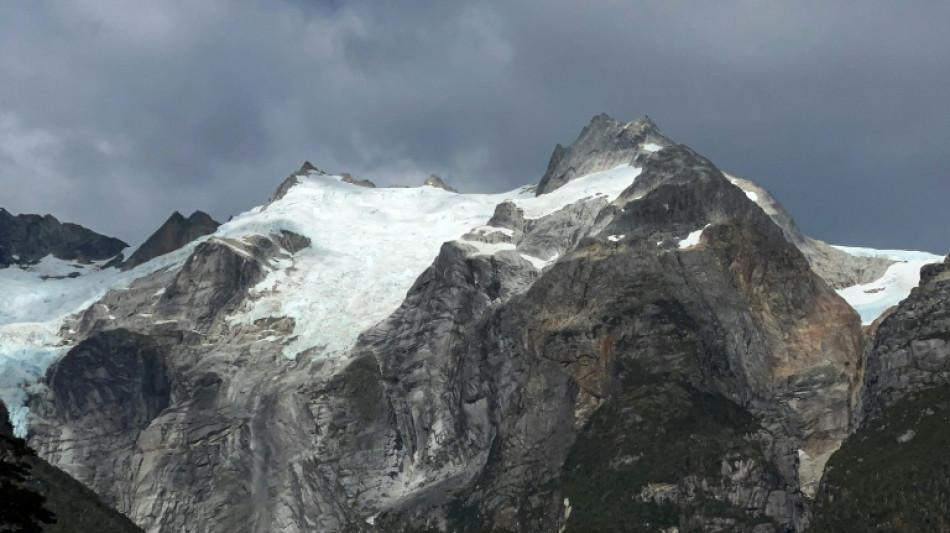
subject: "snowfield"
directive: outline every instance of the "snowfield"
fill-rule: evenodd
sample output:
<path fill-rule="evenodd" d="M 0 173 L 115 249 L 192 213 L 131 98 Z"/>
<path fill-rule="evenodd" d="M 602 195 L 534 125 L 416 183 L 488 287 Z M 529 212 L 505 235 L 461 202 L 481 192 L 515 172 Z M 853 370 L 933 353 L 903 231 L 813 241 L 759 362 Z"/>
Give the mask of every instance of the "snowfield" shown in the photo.
<path fill-rule="evenodd" d="M 833 246 L 846 253 L 860 257 L 882 257 L 896 261 L 888 269 L 882 277 L 868 284 L 857 285 L 836 291 L 860 314 L 864 326 L 870 324 L 884 313 L 887 309 L 898 304 L 908 296 L 913 288 L 919 285 L 921 267 L 930 263 L 942 262 L 945 257 L 926 252 L 891 250 L 877 250 L 873 249 L 841 246 Z"/>
<path fill-rule="evenodd" d="M 598 195 L 611 201 L 632 183 L 641 170 L 626 165 L 577 179 L 551 193 L 536 198 L 530 186 L 501 194 L 456 194 L 435 187 L 367 189 L 342 182 L 340 177 L 314 173 L 298 176 L 299 181 L 283 198 L 266 206 L 255 208 L 222 225 L 214 235 L 199 239 L 180 250 L 155 259 L 127 272 L 101 268 L 101 264 L 81 265 L 48 257 L 34 266 L 0 269 L 0 292 L 6 300 L 0 310 L 0 398 L 7 404 L 18 435 L 25 435 L 28 410 L 23 404 L 27 395 L 54 362 L 70 349 L 59 333 L 66 319 L 95 303 L 110 290 L 126 288 L 133 282 L 160 269 L 178 269 L 201 241 L 212 239 L 246 255 L 247 251 L 233 244 L 249 236 L 276 234 L 285 229 L 311 238 L 311 246 L 292 256 L 271 260 L 269 275 L 251 291 L 251 299 L 229 319 L 232 323 L 250 323 L 261 317 L 293 317 L 297 328 L 282 353 L 292 359 L 305 352 L 325 358 L 341 354 L 352 346 L 359 334 L 390 315 L 401 303 L 414 281 L 432 262 L 444 242 L 453 240 L 476 228 L 484 230 L 497 204 L 510 199 L 525 211 L 526 218 L 540 218 L 574 202 Z M 499 245 L 490 249 L 478 242 L 474 254 L 491 254 L 514 246 Z M 526 255 L 526 259 L 540 270 L 548 262 Z"/>
<path fill-rule="evenodd" d="M 232 324 L 249 324 L 266 317 L 292 317 L 297 324 L 293 339 L 283 346 L 283 355 L 292 359 L 305 352 L 320 358 L 335 358 L 353 346 L 359 334 L 380 322 L 396 310 L 419 275 L 432 263 L 443 243 L 458 239 L 470 231 L 506 231 L 485 226 L 499 204 L 509 199 L 520 207 L 528 219 L 540 218 L 583 199 L 601 195 L 612 201 L 639 176 L 641 169 L 625 165 L 576 179 L 549 193 L 536 198 L 528 186 L 501 194 L 459 194 L 432 187 L 410 188 L 361 188 L 342 182 L 340 177 L 313 173 L 298 178 L 300 182 L 276 203 L 242 214 L 220 228 L 215 236 L 237 240 L 254 235 L 266 235 L 288 230 L 311 238 L 311 246 L 284 260 L 288 263 L 275 266 L 263 281 L 252 289 L 252 299 L 229 319 Z M 513 244 L 461 241 L 474 249 L 473 255 L 491 255 L 500 251 L 516 249 Z M 536 268 L 542 268 L 546 261 L 525 255 Z"/>

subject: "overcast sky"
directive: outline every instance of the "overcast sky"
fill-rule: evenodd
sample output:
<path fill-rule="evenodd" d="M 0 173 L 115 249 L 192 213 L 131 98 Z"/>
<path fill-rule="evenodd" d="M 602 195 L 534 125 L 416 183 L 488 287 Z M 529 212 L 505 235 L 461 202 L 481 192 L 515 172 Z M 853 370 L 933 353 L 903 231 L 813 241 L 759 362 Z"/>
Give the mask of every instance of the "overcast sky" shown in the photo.
<path fill-rule="evenodd" d="M 500 191 L 539 180 L 555 143 L 569 144 L 594 114 L 605 112 L 624 122 L 648 114 L 666 135 L 699 151 L 725 170 L 751 179 L 775 193 L 809 235 L 835 243 L 950 253 L 950 2 L 676 2 L 491 0 L 476 2 L 426 1 L 150 1 L 110 0 L 0 1 L 0 205 L 13 212 L 49 213 L 136 244 L 175 211 L 207 210 L 220 221 L 263 202 L 305 159 L 328 171 L 345 171 L 381 183 L 417 184 L 434 172 L 464 192 Z"/>

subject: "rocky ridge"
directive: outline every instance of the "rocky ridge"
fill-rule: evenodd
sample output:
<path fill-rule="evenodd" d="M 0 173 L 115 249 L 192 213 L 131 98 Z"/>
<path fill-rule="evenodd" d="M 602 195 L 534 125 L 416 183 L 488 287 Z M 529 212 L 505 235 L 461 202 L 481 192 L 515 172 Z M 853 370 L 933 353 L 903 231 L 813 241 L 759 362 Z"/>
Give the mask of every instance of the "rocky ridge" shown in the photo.
<path fill-rule="evenodd" d="M 122 241 L 96 233 L 76 224 L 62 223 L 51 215 L 42 216 L 29 214 L 13 215 L 0 207 L 0 268 L 4 268 L 17 264 L 29 265 L 37 262 L 49 255 L 59 259 L 87 263 L 113 258 L 129 245 Z"/>
<path fill-rule="evenodd" d="M 119 263 L 122 270 L 128 270 L 157 257 L 178 250 L 190 242 L 200 237 L 214 233 L 220 225 L 207 214 L 201 211 L 196 211 L 186 218 L 176 211 L 124 262 Z"/>

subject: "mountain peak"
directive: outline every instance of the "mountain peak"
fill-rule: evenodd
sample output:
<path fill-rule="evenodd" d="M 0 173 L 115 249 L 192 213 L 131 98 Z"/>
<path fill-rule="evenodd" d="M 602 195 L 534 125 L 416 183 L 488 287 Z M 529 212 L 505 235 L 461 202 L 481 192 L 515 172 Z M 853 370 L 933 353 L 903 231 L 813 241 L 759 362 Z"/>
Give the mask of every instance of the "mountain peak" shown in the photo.
<path fill-rule="evenodd" d="M 558 144 L 553 152 L 547 169 L 538 186 L 537 195 L 550 192 L 562 186 L 576 177 L 630 163 L 645 152 L 654 152 L 663 146 L 674 144 L 662 135 L 654 122 L 647 116 L 623 124 L 603 112 L 593 117 L 574 142 L 566 148 Z"/>
<path fill-rule="evenodd" d="M 194 212 L 186 219 L 179 211 L 175 211 L 128 259 L 120 266 L 124 270 L 128 270 L 159 256 L 175 251 L 198 237 L 210 234 L 217 230 L 219 223 L 215 221 L 206 213 L 200 210 Z"/>
<path fill-rule="evenodd" d="M 427 186 L 431 187 L 440 188 L 450 192 L 458 192 L 457 190 L 447 185 L 442 179 L 442 178 L 435 174 L 431 174 L 425 181 L 422 186 Z"/>

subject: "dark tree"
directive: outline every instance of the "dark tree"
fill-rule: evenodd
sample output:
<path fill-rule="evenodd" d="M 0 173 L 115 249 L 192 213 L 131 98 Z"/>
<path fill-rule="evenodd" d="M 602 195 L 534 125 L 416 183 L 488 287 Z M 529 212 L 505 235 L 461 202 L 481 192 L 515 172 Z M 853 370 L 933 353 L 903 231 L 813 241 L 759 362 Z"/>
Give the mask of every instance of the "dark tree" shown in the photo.
<path fill-rule="evenodd" d="M 42 533 L 44 524 L 55 524 L 55 515 L 45 507 L 46 497 L 29 487 L 32 467 L 26 459 L 36 454 L 22 439 L 0 434 L 0 532 Z"/>

